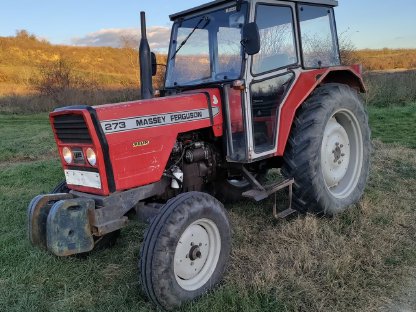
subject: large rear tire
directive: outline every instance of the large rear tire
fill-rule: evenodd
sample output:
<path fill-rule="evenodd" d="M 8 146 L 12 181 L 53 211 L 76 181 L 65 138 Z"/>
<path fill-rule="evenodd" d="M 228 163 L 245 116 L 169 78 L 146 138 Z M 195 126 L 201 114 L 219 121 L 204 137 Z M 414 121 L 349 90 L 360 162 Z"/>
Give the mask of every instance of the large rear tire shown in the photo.
<path fill-rule="evenodd" d="M 208 291 L 220 282 L 225 271 L 231 248 L 231 236 L 229 223 L 223 205 L 217 200 L 208 194 L 196 192 L 190 192 L 179 195 L 168 201 L 150 225 L 145 235 L 140 254 L 139 266 L 141 286 L 148 298 L 155 304 L 161 308 L 168 310 L 178 307 L 183 303 L 197 298 Z"/>
<path fill-rule="evenodd" d="M 368 118 L 357 92 L 346 85 L 338 84 L 328 84 L 317 89 L 298 111 L 292 129 L 284 157 L 284 163 L 282 169 L 284 175 L 295 179 L 293 204 L 296 209 L 302 212 L 308 211 L 332 216 L 342 212 L 349 206 L 359 201 L 364 191 L 369 173 L 371 145 Z"/>

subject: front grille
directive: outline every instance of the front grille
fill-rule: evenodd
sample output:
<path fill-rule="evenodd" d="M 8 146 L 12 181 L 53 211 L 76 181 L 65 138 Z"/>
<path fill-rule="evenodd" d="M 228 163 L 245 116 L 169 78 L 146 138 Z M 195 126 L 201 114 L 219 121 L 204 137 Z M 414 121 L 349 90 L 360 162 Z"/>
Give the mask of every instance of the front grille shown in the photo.
<path fill-rule="evenodd" d="M 55 116 L 54 119 L 53 125 L 55 129 L 57 136 L 61 142 L 66 143 L 82 143 L 91 144 L 92 140 L 88 130 L 88 128 L 82 115 L 63 115 L 59 116 Z"/>

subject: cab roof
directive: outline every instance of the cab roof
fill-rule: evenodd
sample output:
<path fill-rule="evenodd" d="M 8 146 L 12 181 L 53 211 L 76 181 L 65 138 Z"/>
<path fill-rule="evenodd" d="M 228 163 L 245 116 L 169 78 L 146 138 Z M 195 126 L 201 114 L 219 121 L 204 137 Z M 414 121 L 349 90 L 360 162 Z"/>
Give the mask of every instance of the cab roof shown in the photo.
<path fill-rule="evenodd" d="M 208 9 L 217 5 L 230 3 L 230 4 L 239 2 L 236 0 L 217 0 L 202 5 L 170 15 L 171 22 L 178 18 L 187 15 L 191 13 L 196 13 L 203 10 Z M 280 0 L 278 1 L 291 2 L 299 3 L 314 4 L 320 4 L 334 7 L 338 5 L 338 1 L 336 0 Z M 253 0 L 247 0 L 249 2 Z"/>

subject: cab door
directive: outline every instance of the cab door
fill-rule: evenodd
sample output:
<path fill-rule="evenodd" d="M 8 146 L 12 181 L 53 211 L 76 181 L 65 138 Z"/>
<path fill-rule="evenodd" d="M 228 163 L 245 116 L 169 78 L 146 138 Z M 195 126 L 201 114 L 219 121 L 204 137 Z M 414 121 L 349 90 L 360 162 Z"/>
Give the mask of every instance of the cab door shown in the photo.
<path fill-rule="evenodd" d="M 297 42 L 297 25 L 295 21 L 295 5 L 287 2 L 283 2 L 266 0 L 252 3 L 251 19 L 257 23 L 260 34 L 260 52 L 248 58 L 246 71 L 246 127 L 248 131 L 248 157 L 251 161 L 274 154 L 277 149 L 278 127 L 280 109 L 297 75 L 296 68 L 300 67 L 299 48 Z"/>

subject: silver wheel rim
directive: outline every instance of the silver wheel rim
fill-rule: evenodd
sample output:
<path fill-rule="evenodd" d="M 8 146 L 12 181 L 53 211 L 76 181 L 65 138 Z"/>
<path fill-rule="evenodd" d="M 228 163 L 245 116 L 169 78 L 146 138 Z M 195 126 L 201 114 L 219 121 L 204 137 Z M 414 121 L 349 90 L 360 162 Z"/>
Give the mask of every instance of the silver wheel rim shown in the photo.
<path fill-rule="evenodd" d="M 341 199 L 348 197 L 354 190 L 358 184 L 361 173 L 363 162 L 363 142 L 360 124 L 354 114 L 350 110 L 343 109 L 334 113 L 327 123 L 324 132 L 321 149 L 321 166 L 324 180 L 327 188 L 334 197 Z"/>
<path fill-rule="evenodd" d="M 187 227 L 179 239 L 175 252 L 174 259 L 174 272 L 176 280 L 180 287 L 188 291 L 193 291 L 198 289 L 205 285 L 214 273 L 219 259 L 221 248 L 221 238 L 218 228 L 213 221 L 206 219 L 199 219 Z"/>
<path fill-rule="evenodd" d="M 240 179 L 235 179 L 237 178 L 232 179 L 228 179 L 227 182 L 231 185 L 238 188 L 242 188 L 247 187 L 250 183 L 243 177 Z"/>

